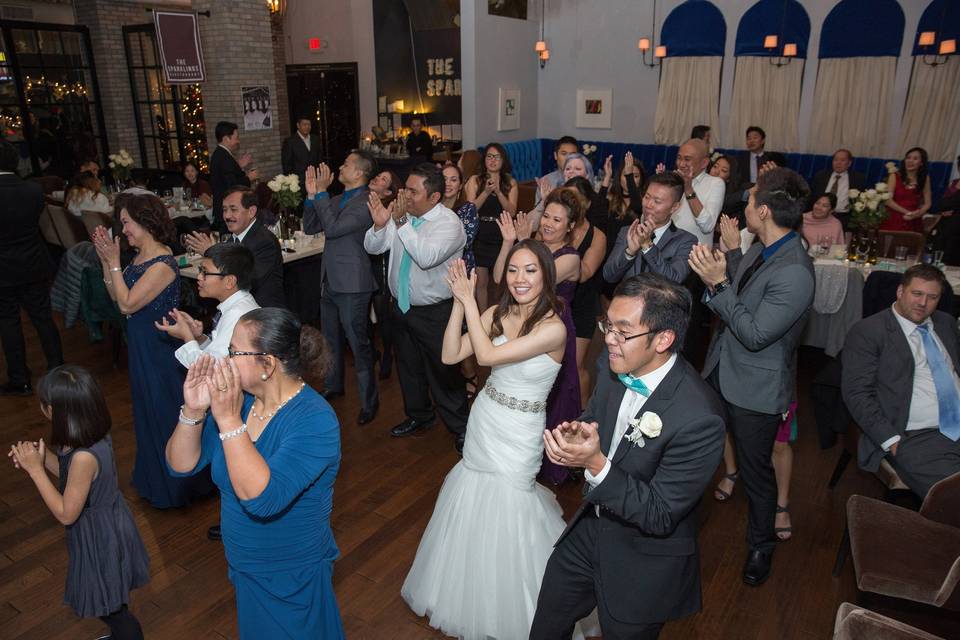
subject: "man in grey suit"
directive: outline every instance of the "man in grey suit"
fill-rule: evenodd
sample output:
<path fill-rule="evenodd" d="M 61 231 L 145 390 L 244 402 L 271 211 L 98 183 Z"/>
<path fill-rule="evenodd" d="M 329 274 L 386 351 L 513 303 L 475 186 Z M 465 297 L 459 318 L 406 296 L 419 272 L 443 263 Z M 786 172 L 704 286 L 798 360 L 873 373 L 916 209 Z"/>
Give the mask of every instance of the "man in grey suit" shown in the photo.
<path fill-rule="evenodd" d="M 343 395 L 344 385 L 343 339 L 345 335 L 354 355 L 361 407 L 357 422 L 361 426 L 374 420 L 379 407 L 379 396 L 373 368 L 373 352 L 368 329 L 369 306 L 372 293 L 377 289 L 369 257 L 363 245 L 365 232 L 373 223 L 368 207 L 368 182 L 376 173 L 376 162 L 368 152 L 353 150 L 339 169 L 338 179 L 346 191 L 332 199 L 327 192 L 333 178 L 331 170 L 324 164 L 307 168 L 305 182 L 304 231 L 309 234 L 324 232 L 326 241 L 320 274 L 321 298 L 321 325 L 332 354 L 333 363 L 325 384 L 324 394 L 328 399 Z"/>
<path fill-rule="evenodd" d="M 602 327 L 606 351 L 588 407 L 577 422 L 552 425 L 544 432 L 545 452 L 555 464 L 585 468 L 586 481 L 584 501 L 557 542 L 546 567 L 530 639 L 571 638 L 575 622 L 597 607 L 604 638 L 656 638 L 665 621 L 697 613 L 701 606 L 700 569 L 697 542 L 698 504 L 721 458 L 724 436 L 723 407 L 714 392 L 679 354 L 690 315 L 691 295 L 685 288 L 657 274 L 646 273 L 624 280 L 617 288 Z"/>
<path fill-rule="evenodd" d="M 620 230 L 613 249 L 603 268 L 603 278 L 609 283 L 617 283 L 626 278 L 645 272 L 657 273 L 675 282 L 682 283 L 689 273 L 688 257 L 697 240 L 693 234 L 678 228 L 670 221 L 680 207 L 684 186 L 683 179 L 673 172 L 651 175 L 642 202 L 642 220 L 636 220 L 631 225 Z"/>
<path fill-rule="evenodd" d="M 859 441 L 859 464 L 866 470 L 876 472 L 884 455 L 912 491 L 922 498 L 937 481 L 960 471 L 960 337 L 955 319 L 935 309 L 947 283 L 943 273 L 932 265 L 918 264 L 905 271 L 892 307 L 861 320 L 848 333 L 842 355 L 842 394 L 847 407 L 865 434 Z"/>
<path fill-rule="evenodd" d="M 690 265 L 707 286 L 706 305 L 722 320 L 709 348 L 702 374 L 721 395 L 726 404 L 741 476 L 749 502 L 748 532 L 748 554 L 743 573 L 744 582 L 755 587 L 768 579 L 775 542 L 774 522 L 777 506 L 777 488 L 771 457 L 776 433 L 795 394 L 794 355 L 814 296 L 815 280 L 812 262 L 803 247 L 797 232 L 809 193 L 806 183 L 791 169 L 775 168 L 762 172 L 750 194 L 746 209 L 746 226 L 760 240 L 743 254 L 738 247 L 724 254 L 698 244 L 690 254 Z"/>

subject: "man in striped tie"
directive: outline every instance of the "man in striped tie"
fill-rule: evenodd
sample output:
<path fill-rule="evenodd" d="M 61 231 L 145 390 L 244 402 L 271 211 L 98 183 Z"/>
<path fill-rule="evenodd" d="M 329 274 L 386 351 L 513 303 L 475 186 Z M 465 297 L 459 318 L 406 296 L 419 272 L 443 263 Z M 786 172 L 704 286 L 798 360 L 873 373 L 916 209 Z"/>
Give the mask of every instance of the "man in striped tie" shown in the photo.
<path fill-rule="evenodd" d="M 369 254 L 378 255 L 390 250 L 388 283 L 395 302 L 389 320 L 397 336 L 397 363 L 406 419 L 392 429 L 391 436 L 400 437 L 411 435 L 434 424 L 438 412 L 451 433 L 456 436 L 456 449 L 462 451 L 468 413 L 465 381 L 457 366 L 442 364 L 441 353 L 443 336 L 453 303 L 450 288 L 446 281 L 449 265 L 455 260 L 461 258 L 466 238 L 460 218 L 441 203 L 444 186 L 443 172 L 434 165 L 425 162 L 412 169 L 403 189 L 388 209 L 374 192 L 369 195 L 369 206 L 374 225 L 365 233 L 364 247 Z"/>
<path fill-rule="evenodd" d="M 955 319 L 936 308 L 948 284 L 944 274 L 932 265 L 918 264 L 905 271 L 893 306 L 858 322 L 848 333 L 842 354 L 842 395 L 853 417 L 866 435 L 859 442 L 859 463 L 865 470 L 876 471 L 885 456 L 909 488 L 922 498 L 937 481 L 960 471 L 960 337 Z"/>

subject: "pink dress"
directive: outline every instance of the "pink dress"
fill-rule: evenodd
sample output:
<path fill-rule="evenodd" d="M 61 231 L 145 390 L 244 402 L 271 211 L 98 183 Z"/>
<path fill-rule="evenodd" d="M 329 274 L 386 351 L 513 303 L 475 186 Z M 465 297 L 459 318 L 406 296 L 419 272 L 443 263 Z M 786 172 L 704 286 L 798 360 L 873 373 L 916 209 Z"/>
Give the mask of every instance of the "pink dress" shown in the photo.
<path fill-rule="evenodd" d="M 921 186 L 910 187 L 904 184 L 898 172 L 895 176 L 895 186 L 891 200 L 908 211 L 914 211 L 920 207 L 923 199 L 923 190 Z M 923 232 L 921 219 L 908 220 L 904 219 L 903 214 L 888 207 L 889 216 L 880 226 L 881 230 Z"/>
<path fill-rule="evenodd" d="M 818 219 L 814 217 L 812 212 L 803 213 L 802 235 L 810 247 L 817 246 L 822 236 L 830 236 L 832 245 L 841 244 L 845 244 L 844 234 L 841 222 L 832 214 L 827 217 L 822 219 Z"/>

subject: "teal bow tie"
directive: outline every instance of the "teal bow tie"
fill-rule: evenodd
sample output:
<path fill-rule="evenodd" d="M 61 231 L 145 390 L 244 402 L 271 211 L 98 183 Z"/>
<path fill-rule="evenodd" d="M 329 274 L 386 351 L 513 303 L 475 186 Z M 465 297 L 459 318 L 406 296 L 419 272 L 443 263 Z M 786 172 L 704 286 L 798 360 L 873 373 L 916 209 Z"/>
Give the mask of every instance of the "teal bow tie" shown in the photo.
<path fill-rule="evenodd" d="M 651 393 L 650 389 L 646 386 L 642 380 L 629 374 L 618 374 L 618 377 L 625 387 L 648 398 Z"/>

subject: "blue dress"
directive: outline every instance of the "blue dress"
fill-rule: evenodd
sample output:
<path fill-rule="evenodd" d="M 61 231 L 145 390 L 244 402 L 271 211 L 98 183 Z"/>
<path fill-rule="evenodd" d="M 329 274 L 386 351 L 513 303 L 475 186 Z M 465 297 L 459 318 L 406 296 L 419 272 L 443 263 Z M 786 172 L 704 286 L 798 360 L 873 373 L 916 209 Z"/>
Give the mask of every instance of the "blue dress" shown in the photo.
<path fill-rule="evenodd" d="M 178 411 L 183 402 L 182 393 L 185 371 L 173 355 L 179 343 L 153 325 L 178 305 L 180 288 L 179 271 L 176 261 L 172 256 L 162 255 L 141 264 L 130 263 L 124 271 L 123 276 L 127 287 L 131 288 L 155 262 L 161 262 L 173 270 L 176 275 L 175 280 L 145 306 L 127 318 L 128 370 L 133 406 L 136 452 L 132 483 L 140 495 L 158 509 L 183 506 L 199 495 L 210 493 L 213 488 L 207 475 L 194 478 L 173 478 L 168 474 L 165 459 L 165 447 L 178 421 Z"/>
<path fill-rule="evenodd" d="M 270 481 L 259 497 L 241 501 L 233 490 L 216 424 L 210 416 L 202 429 L 200 458 L 191 475 L 210 465 L 213 479 L 221 491 L 221 527 L 229 577 L 234 586 L 241 640 L 287 640 L 316 639 L 333 640 L 345 638 L 332 584 L 333 563 L 339 554 L 330 525 L 333 486 L 340 462 L 339 422 L 328 402 L 307 385 L 275 415 L 254 444 L 270 468 Z M 252 396 L 246 396 L 241 414 L 245 421 L 253 401 Z"/>

